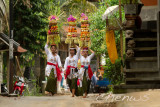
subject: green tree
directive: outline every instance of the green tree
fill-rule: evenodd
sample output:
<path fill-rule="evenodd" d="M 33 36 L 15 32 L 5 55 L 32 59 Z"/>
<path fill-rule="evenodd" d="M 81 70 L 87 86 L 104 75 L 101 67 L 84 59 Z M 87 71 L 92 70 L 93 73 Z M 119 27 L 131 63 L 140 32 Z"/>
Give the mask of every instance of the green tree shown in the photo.
<path fill-rule="evenodd" d="M 43 55 L 44 47 L 44 43 L 45 45 L 47 35 L 46 32 L 48 28 L 48 17 L 52 14 L 56 14 L 56 15 L 60 14 L 60 10 L 57 5 L 53 5 L 54 2 L 58 4 L 58 2 L 56 2 L 53 0 L 19 0 L 14 2 L 14 38 L 17 42 L 21 44 L 21 46 L 27 49 L 28 51 L 28 52 L 23 54 L 24 58 L 28 60 L 32 60 L 32 58 L 36 55 Z M 54 8 L 52 7 L 54 6 Z"/>
<path fill-rule="evenodd" d="M 83 13 L 87 14 L 95 12 L 97 9 L 96 5 L 91 2 L 90 2 L 86 0 L 64 0 L 61 6 L 62 10 L 66 13 L 64 13 L 65 17 L 64 21 L 66 21 L 66 18 L 70 15 L 72 15 L 77 18 L 78 21 L 82 12 Z"/>
<path fill-rule="evenodd" d="M 106 25 L 106 21 L 104 20 L 103 22 L 102 17 L 102 16 L 108 7 L 111 6 L 118 5 L 118 0 L 105 0 L 104 2 L 100 2 L 99 5 L 99 7 L 97 11 L 93 13 L 91 13 L 89 14 L 90 24 L 91 24 L 90 26 L 91 34 L 92 34 L 91 38 L 92 44 L 91 48 L 95 51 L 96 51 L 97 54 L 105 54 L 107 51 L 107 49 L 105 41 Z M 119 36 L 120 38 L 119 32 L 115 32 L 116 38 L 116 42 L 118 50 L 119 53 Z M 117 12 L 115 15 L 114 13 L 114 16 L 111 17 L 116 17 L 118 20 L 119 16 Z M 108 55 L 107 56 L 108 58 Z"/>
<path fill-rule="evenodd" d="M 99 7 L 96 12 L 90 14 L 89 17 L 90 21 L 91 39 L 92 43 L 91 48 L 95 51 L 98 56 L 105 54 L 106 61 L 106 65 L 104 66 L 105 70 L 104 77 L 109 78 L 107 79 L 111 80 L 112 84 L 118 84 L 122 82 L 123 82 L 123 74 L 121 72 L 121 58 L 118 59 L 115 64 L 113 64 L 111 63 L 107 52 L 106 41 L 105 37 L 106 35 L 106 21 L 104 20 L 103 22 L 102 17 L 102 16 L 108 7 L 111 6 L 117 5 L 119 4 L 118 0 L 105 0 L 104 2 L 100 2 Z M 120 35 L 119 31 L 115 31 L 115 38 L 117 49 L 117 51 L 120 57 Z M 119 11 L 109 18 L 119 18 Z M 122 12 L 123 14 L 123 11 Z"/>
<path fill-rule="evenodd" d="M 102 20 L 102 16 L 106 9 L 107 8 L 106 5 L 101 5 L 96 12 L 90 14 L 89 17 L 90 23 L 91 39 L 92 43 L 91 47 L 95 52 L 96 50 L 96 54 L 102 54 L 106 52 L 106 46 L 102 44 L 104 43 L 104 40 L 105 30 L 106 26 L 105 21 Z M 101 48 L 102 46 L 103 45 L 103 48 Z"/>
<path fill-rule="evenodd" d="M 105 72 L 103 76 L 104 77 L 108 78 L 110 80 L 113 85 L 118 85 L 123 82 L 124 82 L 124 76 L 122 72 L 121 71 L 121 58 L 118 58 L 118 60 L 116 60 L 115 64 L 112 64 L 109 58 L 106 58 L 106 65 L 104 66 Z"/>

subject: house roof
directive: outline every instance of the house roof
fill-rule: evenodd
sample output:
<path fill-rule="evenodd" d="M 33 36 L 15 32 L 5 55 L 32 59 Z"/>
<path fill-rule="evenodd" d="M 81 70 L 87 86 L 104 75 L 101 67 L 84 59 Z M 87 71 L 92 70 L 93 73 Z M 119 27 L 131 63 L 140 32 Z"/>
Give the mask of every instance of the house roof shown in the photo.
<path fill-rule="evenodd" d="M 64 26 L 62 27 L 63 31 L 64 32 L 62 33 L 67 35 L 68 31 L 68 27 L 70 26 Z M 81 28 L 77 27 L 76 26 L 77 31 L 77 35 L 80 35 L 81 33 Z"/>
<path fill-rule="evenodd" d="M 7 49 L 9 49 L 9 37 L 3 33 L 0 33 L 0 50 L 3 51 Z M 19 43 L 13 40 L 13 45 L 14 51 L 22 53 L 27 51 L 27 50 L 21 47 Z"/>
<path fill-rule="evenodd" d="M 61 30 L 60 31 L 60 32 L 63 36 L 61 38 L 62 41 L 65 41 L 68 31 L 68 27 L 70 26 L 63 26 Z M 77 36 L 80 36 L 81 34 L 81 28 L 77 27 L 76 26 L 77 32 Z"/>

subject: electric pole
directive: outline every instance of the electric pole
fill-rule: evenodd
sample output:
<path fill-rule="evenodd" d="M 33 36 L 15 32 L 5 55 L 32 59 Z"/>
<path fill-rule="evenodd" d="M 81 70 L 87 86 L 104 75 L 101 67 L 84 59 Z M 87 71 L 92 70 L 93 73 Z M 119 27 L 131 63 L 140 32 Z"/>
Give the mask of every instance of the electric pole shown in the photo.
<path fill-rule="evenodd" d="M 9 0 L 9 39 L 10 37 L 9 42 L 9 69 L 8 80 L 9 90 L 9 94 L 13 93 L 13 75 L 14 71 L 13 58 L 13 0 Z"/>

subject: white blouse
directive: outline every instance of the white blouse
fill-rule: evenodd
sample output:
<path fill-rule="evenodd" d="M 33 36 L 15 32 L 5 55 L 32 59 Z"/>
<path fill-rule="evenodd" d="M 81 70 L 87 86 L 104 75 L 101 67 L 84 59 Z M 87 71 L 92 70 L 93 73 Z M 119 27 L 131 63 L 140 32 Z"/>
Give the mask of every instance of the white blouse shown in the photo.
<path fill-rule="evenodd" d="M 92 54 L 88 56 L 85 58 L 84 56 L 80 55 L 80 59 L 81 65 L 87 66 L 87 68 L 90 64 L 91 60 L 94 56 L 94 53 L 92 53 Z M 83 77 L 85 69 L 82 67 L 80 69 L 79 76 L 82 81 L 83 79 Z M 89 78 L 88 73 L 88 69 L 86 72 L 86 76 L 88 80 Z"/>
<path fill-rule="evenodd" d="M 47 55 L 47 62 L 53 63 L 54 64 L 58 64 L 59 67 L 62 67 L 61 61 L 59 56 L 57 53 L 55 56 L 49 51 L 48 46 L 46 43 L 45 47 L 45 51 Z M 49 76 L 52 68 L 54 69 L 55 78 L 56 76 L 57 78 L 56 67 L 52 65 L 47 65 L 45 71 L 45 75 L 48 76 Z"/>
<path fill-rule="evenodd" d="M 70 68 L 70 72 L 71 71 L 69 75 L 68 74 L 68 78 L 72 79 L 73 78 L 77 77 L 77 73 L 75 72 L 75 68 L 77 67 L 79 55 L 80 55 L 80 48 L 78 48 L 77 51 L 76 55 L 75 55 L 72 57 L 70 56 L 66 58 L 64 66 L 65 72 L 67 70 L 67 66 L 71 66 L 76 67 L 74 68 Z"/>

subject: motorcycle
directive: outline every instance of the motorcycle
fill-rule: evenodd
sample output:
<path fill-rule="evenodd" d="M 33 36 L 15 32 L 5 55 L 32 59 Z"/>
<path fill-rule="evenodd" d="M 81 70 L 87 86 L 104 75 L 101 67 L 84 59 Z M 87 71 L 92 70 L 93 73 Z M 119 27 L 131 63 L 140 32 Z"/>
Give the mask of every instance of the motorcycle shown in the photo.
<path fill-rule="evenodd" d="M 24 93 L 24 89 L 26 88 L 27 84 L 25 82 L 24 77 L 23 77 L 13 76 L 19 80 L 15 81 L 14 86 L 14 92 L 13 93 L 18 95 L 22 95 L 23 97 Z"/>

